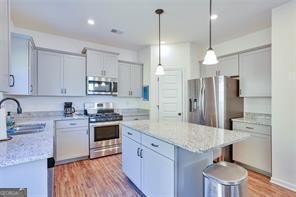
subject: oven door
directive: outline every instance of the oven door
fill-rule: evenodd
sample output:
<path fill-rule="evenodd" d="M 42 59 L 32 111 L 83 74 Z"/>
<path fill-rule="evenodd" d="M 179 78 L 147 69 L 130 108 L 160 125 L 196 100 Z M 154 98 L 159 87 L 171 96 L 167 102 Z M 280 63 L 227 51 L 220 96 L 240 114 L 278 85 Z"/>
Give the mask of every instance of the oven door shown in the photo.
<path fill-rule="evenodd" d="M 90 124 L 90 148 L 99 148 L 103 147 L 116 145 L 121 144 L 121 130 L 119 124 L 119 122 L 106 122 L 104 123 L 94 123 Z"/>

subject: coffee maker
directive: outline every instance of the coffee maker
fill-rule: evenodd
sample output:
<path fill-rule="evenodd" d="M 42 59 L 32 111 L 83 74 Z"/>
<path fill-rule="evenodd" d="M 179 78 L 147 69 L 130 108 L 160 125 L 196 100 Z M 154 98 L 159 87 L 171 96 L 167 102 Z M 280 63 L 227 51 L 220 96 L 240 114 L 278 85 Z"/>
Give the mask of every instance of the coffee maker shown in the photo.
<path fill-rule="evenodd" d="M 76 108 L 72 107 L 72 102 L 65 102 L 64 105 L 64 114 L 66 117 L 73 116 L 73 113 L 75 113 L 75 109 Z"/>

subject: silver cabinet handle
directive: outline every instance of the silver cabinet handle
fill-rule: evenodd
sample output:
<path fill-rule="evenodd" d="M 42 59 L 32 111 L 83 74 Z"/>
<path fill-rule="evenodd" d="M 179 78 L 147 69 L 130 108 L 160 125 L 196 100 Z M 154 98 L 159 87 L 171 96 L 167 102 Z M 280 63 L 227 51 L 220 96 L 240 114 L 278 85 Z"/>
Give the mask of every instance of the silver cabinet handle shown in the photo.
<path fill-rule="evenodd" d="M 87 135 L 89 135 L 89 129 L 87 129 L 86 132 Z"/>
<path fill-rule="evenodd" d="M 68 93 L 67 92 L 67 89 L 64 89 L 64 94 Z"/>
<path fill-rule="evenodd" d="M 133 95 L 133 91 L 131 91 L 131 95 Z"/>
<path fill-rule="evenodd" d="M 143 149 L 141 149 L 140 152 L 140 158 L 143 158 Z"/>
<path fill-rule="evenodd" d="M 62 95 L 64 92 L 62 87 L 61 92 Z"/>
<path fill-rule="evenodd" d="M 159 147 L 159 145 L 152 143 L 151 142 L 151 146 L 155 147 Z"/>
<path fill-rule="evenodd" d="M 137 156 L 141 157 L 140 156 L 140 148 L 137 148 Z"/>
<path fill-rule="evenodd" d="M 103 70 L 101 70 L 101 74 L 103 77 Z"/>
<path fill-rule="evenodd" d="M 70 123 L 71 126 L 73 126 L 77 125 L 77 123 Z"/>
<path fill-rule="evenodd" d="M 126 133 L 129 135 L 134 135 L 132 133 L 128 132 Z"/>
<path fill-rule="evenodd" d="M 247 125 L 246 129 L 253 129 L 255 128 L 249 127 Z"/>
<path fill-rule="evenodd" d="M 32 94 L 33 90 L 33 85 L 30 85 L 30 91 Z"/>

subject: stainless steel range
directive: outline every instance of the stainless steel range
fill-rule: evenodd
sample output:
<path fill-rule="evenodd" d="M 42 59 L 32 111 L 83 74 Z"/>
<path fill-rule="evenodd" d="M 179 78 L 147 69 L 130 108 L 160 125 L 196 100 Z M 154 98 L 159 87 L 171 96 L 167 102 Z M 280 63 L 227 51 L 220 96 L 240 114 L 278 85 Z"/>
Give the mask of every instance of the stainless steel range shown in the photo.
<path fill-rule="evenodd" d="M 89 115 L 90 139 L 90 157 L 91 159 L 119 153 L 121 153 L 121 129 L 119 128 L 119 124 L 123 117 L 119 114 L 114 112 L 113 103 L 85 103 L 85 114 Z"/>

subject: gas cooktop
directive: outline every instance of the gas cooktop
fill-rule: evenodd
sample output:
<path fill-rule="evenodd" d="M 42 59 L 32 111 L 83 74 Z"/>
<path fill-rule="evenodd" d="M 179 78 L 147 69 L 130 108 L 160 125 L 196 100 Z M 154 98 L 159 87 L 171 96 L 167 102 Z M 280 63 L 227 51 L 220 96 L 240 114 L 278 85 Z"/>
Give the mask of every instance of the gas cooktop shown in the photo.
<path fill-rule="evenodd" d="M 121 115 L 117 113 L 111 112 L 113 113 L 98 113 L 94 115 L 89 115 L 89 121 L 90 123 L 101 122 L 115 121 L 119 121 L 123 119 L 122 115 Z"/>

